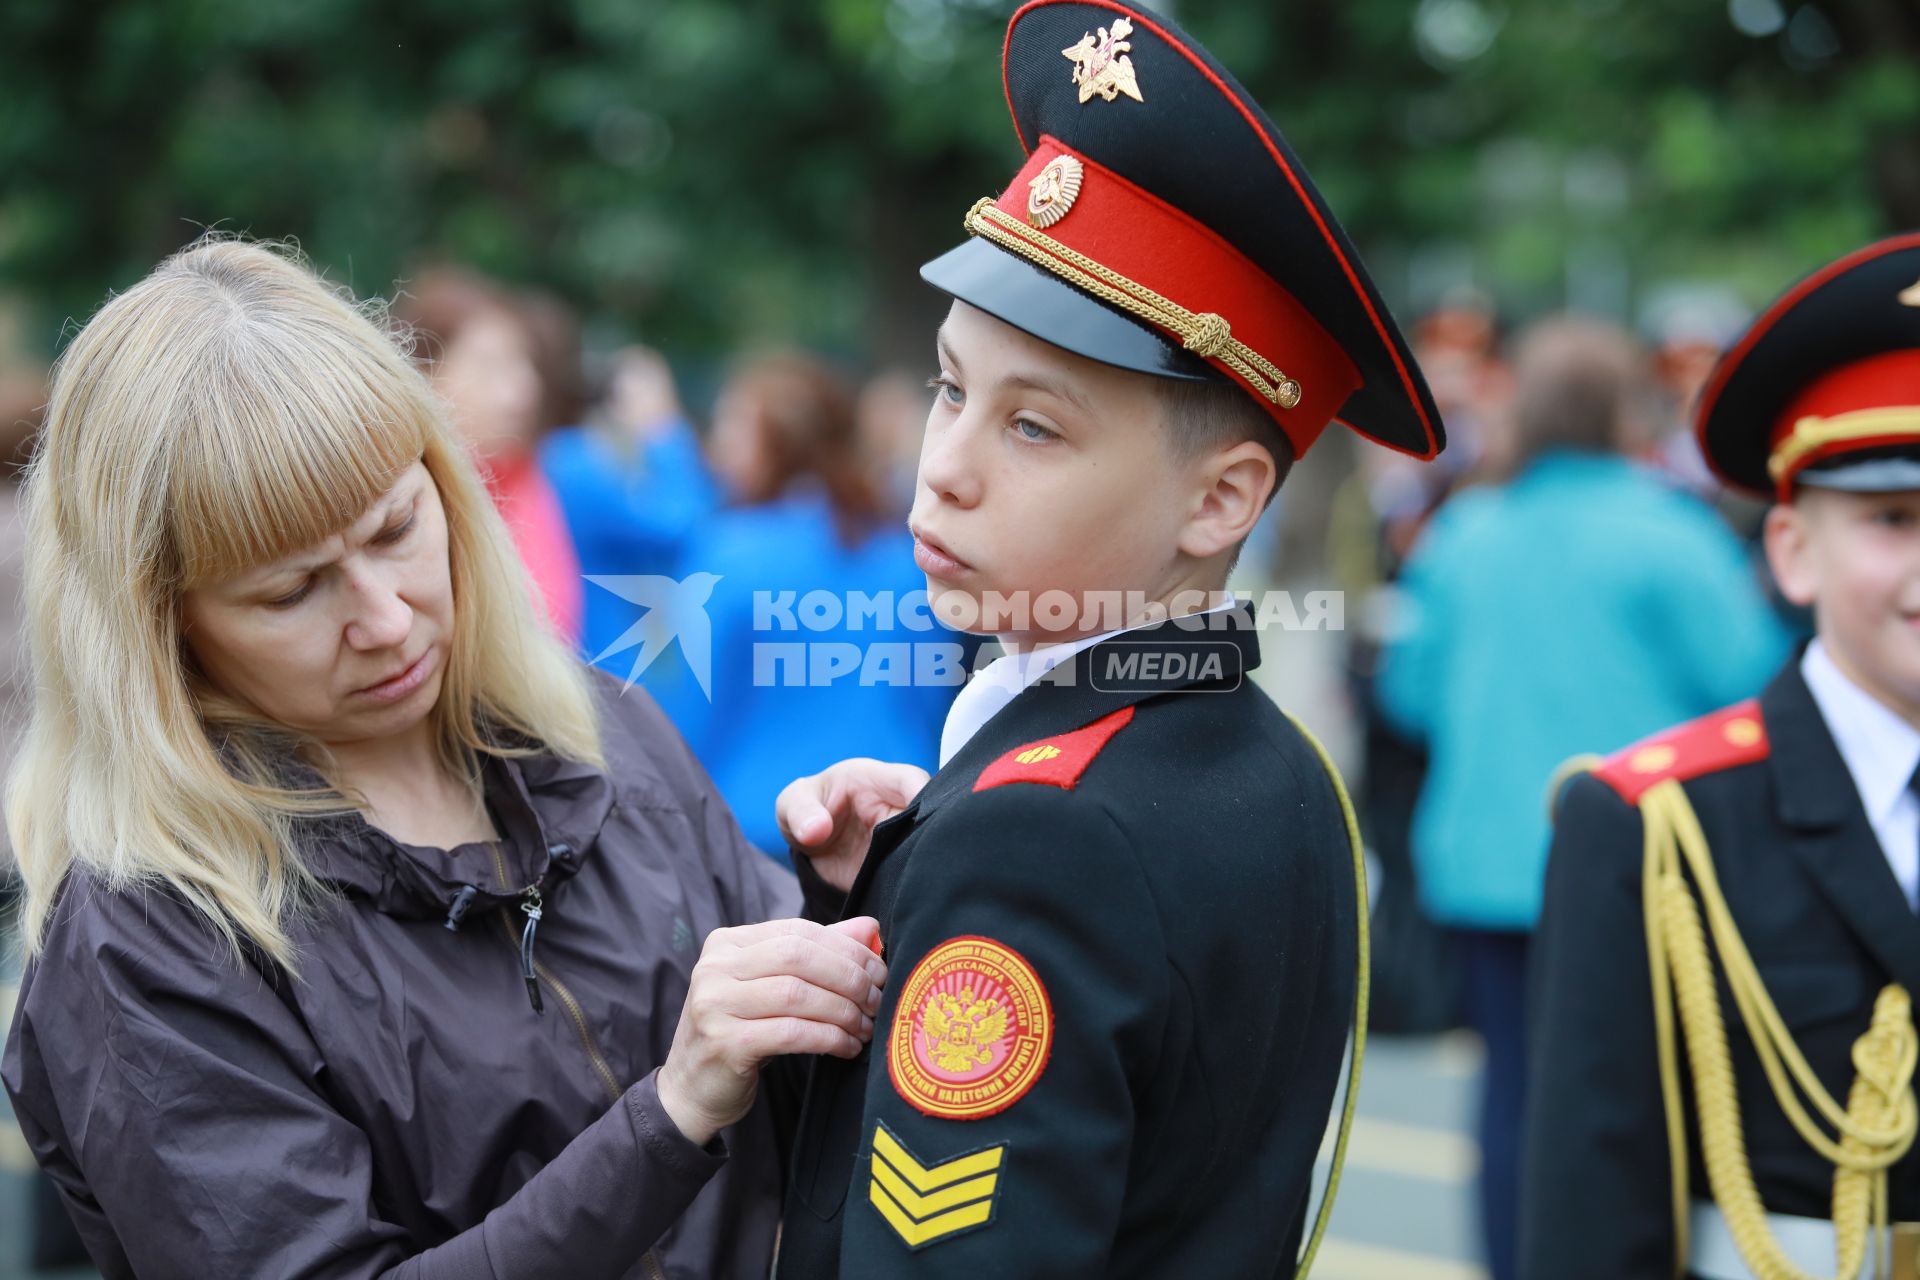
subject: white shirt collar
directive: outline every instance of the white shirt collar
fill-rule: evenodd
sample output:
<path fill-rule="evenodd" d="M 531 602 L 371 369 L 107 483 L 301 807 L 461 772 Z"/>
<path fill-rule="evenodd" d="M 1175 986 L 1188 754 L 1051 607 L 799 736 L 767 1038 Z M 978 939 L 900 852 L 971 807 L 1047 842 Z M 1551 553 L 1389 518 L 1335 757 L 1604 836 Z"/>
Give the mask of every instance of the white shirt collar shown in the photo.
<path fill-rule="evenodd" d="M 1920 893 L 1920 800 L 1908 786 L 1920 762 L 1920 728 L 1915 727 L 1844 674 L 1817 637 L 1809 646 L 1801 662 L 1801 672 L 1859 792 L 1866 814 L 1897 877 L 1911 901 Z"/>
<path fill-rule="evenodd" d="M 1878 824 L 1906 795 L 1916 767 L 1920 767 L 1920 731 L 1844 674 L 1817 637 L 1802 658 L 1801 670 L 1859 790 L 1868 816 Z"/>
<path fill-rule="evenodd" d="M 1161 619 L 1083 637 L 1023 653 L 1004 654 L 976 672 L 959 692 L 950 707 L 941 736 L 939 762 L 943 768 L 989 720 L 1028 687 L 1082 651 L 1122 633 L 1160 624 Z M 1223 603 L 1199 612 L 1204 614 L 1235 608 L 1239 600 L 1230 597 Z"/>

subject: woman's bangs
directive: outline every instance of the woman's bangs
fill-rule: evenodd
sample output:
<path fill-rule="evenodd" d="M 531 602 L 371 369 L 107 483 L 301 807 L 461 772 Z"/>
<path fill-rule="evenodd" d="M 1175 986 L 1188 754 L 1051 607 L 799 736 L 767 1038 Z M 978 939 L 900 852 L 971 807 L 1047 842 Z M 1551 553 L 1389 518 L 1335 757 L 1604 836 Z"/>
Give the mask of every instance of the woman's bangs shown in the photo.
<path fill-rule="evenodd" d="M 340 532 L 367 511 L 427 449 L 434 407 L 424 386 L 410 387 L 411 370 L 367 352 L 334 350 L 335 360 L 316 359 L 312 349 L 284 363 L 268 359 L 249 371 L 228 370 L 211 377 L 196 420 L 185 425 L 175 454 L 172 537 L 183 587 L 221 579 L 308 548 Z"/>

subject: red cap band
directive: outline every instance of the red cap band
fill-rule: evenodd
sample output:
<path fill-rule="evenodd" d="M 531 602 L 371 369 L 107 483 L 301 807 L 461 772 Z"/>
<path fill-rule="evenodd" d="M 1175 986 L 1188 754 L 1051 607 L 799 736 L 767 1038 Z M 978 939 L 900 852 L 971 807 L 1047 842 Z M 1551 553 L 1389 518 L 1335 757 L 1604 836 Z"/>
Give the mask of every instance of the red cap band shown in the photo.
<path fill-rule="evenodd" d="M 1775 421 L 1770 438 L 1770 472 L 1782 502 L 1790 498 L 1793 479 L 1809 464 L 1837 455 L 1885 446 L 1920 442 L 1920 350 L 1905 349 L 1882 353 L 1835 368 L 1806 386 Z"/>
<path fill-rule="evenodd" d="M 1021 238 L 1026 256 L 1081 287 L 1086 270 L 1045 245 L 1048 239 L 1134 287 L 1160 296 L 1204 323 L 1209 315 L 1225 320 L 1226 330 L 1197 337 L 1154 318 L 1155 326 L 1240 383 L 1269 413 L 1301 456 L 1362 384 L 1360 373 L 1342 348 L 1293 295 L 1206 226 L 1050 136 L 1043 136 L 1023 168 L 994 205 L 1003 216 L 1032 228 L 1044 225 L 1032 213 L 1035 180 L 1061 155 L 1079 164 L 1079 189 L 1054 205 L 1043 228 Z M 1288 407 L 1235 364 L 1247 362 L 1217 352 L 1218 340 L 1228 331 L 1232 340 L 1297 384 L 1298 401 Z"/>

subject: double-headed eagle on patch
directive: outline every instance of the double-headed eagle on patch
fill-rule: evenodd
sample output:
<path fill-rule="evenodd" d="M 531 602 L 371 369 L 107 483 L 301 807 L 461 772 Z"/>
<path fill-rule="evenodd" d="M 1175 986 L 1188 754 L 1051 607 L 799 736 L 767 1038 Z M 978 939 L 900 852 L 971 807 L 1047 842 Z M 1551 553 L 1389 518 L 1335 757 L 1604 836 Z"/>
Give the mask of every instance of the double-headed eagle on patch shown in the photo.
<path fill-rule="evenodd" d="M 965 1073 L 990 1064 L 995 1046 L 1009 1033 L 1009 1015 L 1003 1004 L 990 997 L 977 997 L 974 988 L 966 986 L 956 993 L 937 991 L 931 994 L 923 1011 L 922 1030 L 928 1044 L 928 1055 L 942 1071 Z"/>

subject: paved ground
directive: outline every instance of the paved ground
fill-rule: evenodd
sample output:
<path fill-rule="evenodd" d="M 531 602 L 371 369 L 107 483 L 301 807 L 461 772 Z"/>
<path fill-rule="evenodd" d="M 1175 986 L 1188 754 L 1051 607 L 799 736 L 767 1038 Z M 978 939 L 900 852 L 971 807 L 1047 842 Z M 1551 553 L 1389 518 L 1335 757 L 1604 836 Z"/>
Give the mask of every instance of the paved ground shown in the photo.
<path fill-rule="evenodd" d="M 1472 1213 L 1472 1190 L 1479 1154 L 1471 1135 L 1471 1102 L 1479 1067 L 1479 1044 L 1469 1033 L 1437 1040 L 1377 1041 L 1369 1047 L 1359 1109 L 1332 1225 L 1312 1274 L 1318 1280 L 1484 1280 Z"/>

